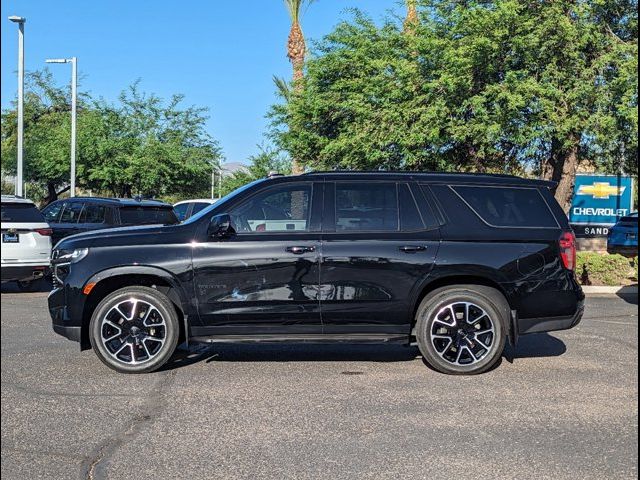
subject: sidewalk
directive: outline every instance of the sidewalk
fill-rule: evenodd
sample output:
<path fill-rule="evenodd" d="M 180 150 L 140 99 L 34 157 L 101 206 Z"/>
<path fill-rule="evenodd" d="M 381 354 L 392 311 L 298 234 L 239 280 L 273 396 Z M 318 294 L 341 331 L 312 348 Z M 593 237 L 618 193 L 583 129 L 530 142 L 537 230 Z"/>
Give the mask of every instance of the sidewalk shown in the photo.
<path fill-rule="evenodd" d="M 608 294 L 631 295 L 638 295 L 638 286 L 636 283 L 635 285 L 621 286 L 583 286 L 582 289 L 586 295 Z"/>

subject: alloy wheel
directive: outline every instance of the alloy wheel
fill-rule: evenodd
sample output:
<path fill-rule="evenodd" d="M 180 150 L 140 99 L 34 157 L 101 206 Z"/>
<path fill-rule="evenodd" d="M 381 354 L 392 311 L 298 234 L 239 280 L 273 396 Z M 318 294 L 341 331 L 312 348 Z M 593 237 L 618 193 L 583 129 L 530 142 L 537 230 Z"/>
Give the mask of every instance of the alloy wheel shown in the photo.
<path fill-rule="evenodd" d="M 442 307 L 435 316 L 430 329 L 430 340 L 437 354 L 448 363 L 458 366 L 468 366 L 478 363 L 490 352 L 496 341 L 494 322 L 489 314 L 476 304 L 469 302 L 455 302 Z"/>
<path fill-rule="evenodd" d="M 132 297 L 117 304 L 110 309 L 102 319 L 100 331 L 102 343 L 109 355 L 117 361 L 126 364 L 135 365 L 148 362 L 157 356 L 161 351 L 167 336 L 167 325 L 165 319 L 156 306 L 147 301 Z"/>

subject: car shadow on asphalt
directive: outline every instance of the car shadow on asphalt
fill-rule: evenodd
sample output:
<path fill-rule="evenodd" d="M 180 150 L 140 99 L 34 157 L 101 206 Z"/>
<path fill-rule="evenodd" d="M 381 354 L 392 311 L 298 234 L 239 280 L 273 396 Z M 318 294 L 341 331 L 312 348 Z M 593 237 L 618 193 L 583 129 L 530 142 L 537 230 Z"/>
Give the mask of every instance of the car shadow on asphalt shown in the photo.
<path fill-rule="evenodd" d="M 551 357 L 561 356 L 566 352 L 567 348 L 565 343 L 561 340 L 547 333 L 538 333 L 536 334 L 531 334 L 519 337 L 515 348 L 509 344 L 505 347 L 504 358 L 511 362 L 513 359 L 524 358 Z"/>
<path fill-rule="evenodd" d="M 52 283 L 50 278 L 43 278 L 45 279 L 36 280 L 30 285 L 26 288 L 21 288 L 18 283 L 13 281 L 7 282 L 1 284 L 1 293 L 13 293 L 17 294 L 24 293 L 46 293 L 50 292 L 53 288 Z"/>
<path fill-rule="evenodd" d="M 636 283 L 634 286 L 626 287 L 616 294 L 619 298 L 630 304 L 634 305 L 638 305 L 638 295 L 637 290 L 638 286 Z M 635 292 L 633 292 L 631 287 L 635 287 Z"/>
<path fill-rule="evenodd" d="M 183 344 L 162 369 L 171 370 L 184 367 L 198 363 L 237 362 L 407 362 L 423 358 L 416 346 L 392 345 L 321 344 L 233 344 L 219 343 L 217 344 L 191 344 L 188 348 Z M 506 346 L 502 358 L 511 363 L 516 359 L 559 356 L 565 353 L 567 349 L 563 341 L 546 333 L 521 336 L 516 347 Z M 494 368 L 498 367 L 500 362 Z"/>

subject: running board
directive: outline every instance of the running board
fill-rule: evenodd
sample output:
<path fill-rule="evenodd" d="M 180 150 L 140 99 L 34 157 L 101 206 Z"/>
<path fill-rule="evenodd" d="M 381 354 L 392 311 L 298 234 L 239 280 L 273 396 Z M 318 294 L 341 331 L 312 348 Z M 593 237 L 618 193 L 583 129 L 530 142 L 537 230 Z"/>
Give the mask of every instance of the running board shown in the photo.
<path fill-rule="evenodd" d="M 190 337 L 189 341 L 207 343 L 296 343 L 319 344 L 350 343 L 379 344 L 383 343 L 404 344 L 409 344 L 409 336 L 395 334 L 391 335 L 381 334 L 354 334 L 350 335 L 328 334 L 322 334 L 308 335 L 300 334 L 298 335 L 254 335 L 250 336 L 242 335 L 225 335 L 203 336 Z"/>

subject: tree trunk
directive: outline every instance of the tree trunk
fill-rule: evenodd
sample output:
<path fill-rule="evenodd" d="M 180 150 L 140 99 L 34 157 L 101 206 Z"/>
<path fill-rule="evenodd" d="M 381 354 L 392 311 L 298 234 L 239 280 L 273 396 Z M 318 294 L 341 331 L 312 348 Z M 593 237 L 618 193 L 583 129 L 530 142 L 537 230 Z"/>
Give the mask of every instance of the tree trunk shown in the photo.
<path fill-rule="evenodd" d="M 543 166 L 542 172 L 543 178 L 557 182 L 557 186 L 555 192 L 555 197 L 565 213 L 569 213 L 572 203 L 576 174 L 579 161 L 578 157 L 579 145 L 578 136 L 572 135 L 570 139 L 570 145 L 566 148 L 556 139 L 552 140 L 551 156 L 550 160 Z"/>
<path fill-rule="evenodd" d="M 57 200 L 58 199 L 58 195 L 57 190 L 54 183 L 50 182 L 47 182 L 47 195 L 44 201 L 44 204 L 47 205 Z"/>
<path fill-rule="evenodd" d="M 416 27 L 419 21 L 417 10 L 417 4 L 416 0 L 407 0 L 407 15 L 404 22 L 404 32 L 409 35 L 415 35 Z"/>
<path fill-rule="evenodd" d="M 296 22 L 292 24 L 288 39 L 287 48 L 287 55 L 293 66 L 293 71 L 294 91 L 299 92 L 303 87 L 302 82 L 304 75 L 304 62 L 306 51 L 306 45 L 303 33 L 299 24 Z M 304 169 L 297 158 L 292 158 L 292 175 L 298 175 L 304 173 Z M 296 210 L 299 210 L 299 206 L 296 204 Z"/>

